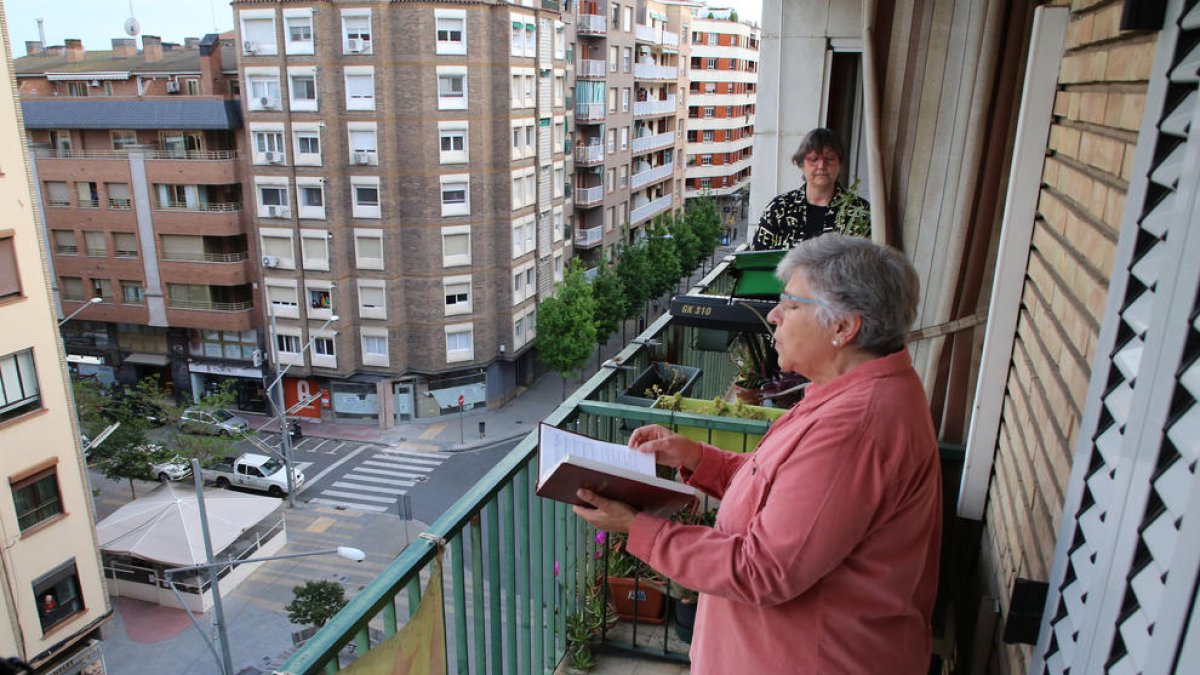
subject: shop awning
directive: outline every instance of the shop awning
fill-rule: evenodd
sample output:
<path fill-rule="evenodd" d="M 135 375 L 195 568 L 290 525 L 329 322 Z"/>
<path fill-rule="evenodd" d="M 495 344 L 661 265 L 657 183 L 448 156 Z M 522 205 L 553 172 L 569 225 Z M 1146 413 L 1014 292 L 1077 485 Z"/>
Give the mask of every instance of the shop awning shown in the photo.
<path fill-rule="evenodd" d="M 128 364 L 154 366 L 167 366 L 170 362 L 170 356 L 163 354 L 155 354 L 134 352 L 124 358 L 123 363 Z"/>

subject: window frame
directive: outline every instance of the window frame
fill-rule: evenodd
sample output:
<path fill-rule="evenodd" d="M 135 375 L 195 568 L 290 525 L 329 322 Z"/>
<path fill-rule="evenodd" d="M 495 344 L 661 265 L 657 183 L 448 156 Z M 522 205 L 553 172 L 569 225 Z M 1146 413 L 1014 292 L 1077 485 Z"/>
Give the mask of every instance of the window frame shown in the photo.
<path fill-rule="evenodd" d="M 467 14 L 465 10 L 445 9 L 434 9 L 434 25 L 435 53 L 439 55 L 467 55 Z M 449 39 L 454 28 L 441 28 L 442 20 L 461 22 L 458 40 Z M 445 30 L 448 39 L 443 40 L 441 35 Z"/>
<path fill-rule="evenodd" d="M 0 423 L 43 409 L 42 389 L 38 375 L 34 349 L 30 347 L 0 356 Z M 10 358 L 12 366 L 6 365 Z"/>

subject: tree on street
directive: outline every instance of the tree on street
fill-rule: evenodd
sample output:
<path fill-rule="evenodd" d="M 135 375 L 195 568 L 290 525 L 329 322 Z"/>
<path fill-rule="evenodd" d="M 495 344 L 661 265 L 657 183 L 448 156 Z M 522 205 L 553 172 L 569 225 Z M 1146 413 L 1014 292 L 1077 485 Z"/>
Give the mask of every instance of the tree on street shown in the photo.
<path fill-rule="evenodd" d="M 308 581 L 303 585 L 293 587 L 293 600 L 283 607 L 288 613 L 288 620 L 296 625 L 321 627 L 347 604 L 343 585 L 330 581 L 323 580 L 319 581 Z"/>
<path fill-rule="evenodd" d="M 645 242 L 640 241 L 630 244 L 624 244 L 619 251 L 615 272 L 619 279 L 624 293 L 624 307 L 623 320 L 635 319 L 642 311 L 652 294 L 650 262 L 646 250 Z M 622 343 L 625 339 L 624 324 L 622 324 Z"/>
<path fill-rule="evenodd" d="M 601 356 L 600 348 L 617 329 L 625 317 L 625 298 L 621 280 L 603 259 L 598 266 L 597 273 L 591 283 L 595 307 L 593 321 L 596 331 L 597 359 L 598 369 Z"/>
<path fill-rule="evenodd" d="M 596 327 L 594 323 L 595 302 L 592 294 L 592 290 L 576 260 L 570 267 L 563 282 L 559 285 L 556 295 L 545 300 L 538 308 L 536 345 L 540 360 L 550 369 L 559 373 L 563 379 L 563 397 L 565 401 L 567 376 L 583 368 L 596 340 Z"/>

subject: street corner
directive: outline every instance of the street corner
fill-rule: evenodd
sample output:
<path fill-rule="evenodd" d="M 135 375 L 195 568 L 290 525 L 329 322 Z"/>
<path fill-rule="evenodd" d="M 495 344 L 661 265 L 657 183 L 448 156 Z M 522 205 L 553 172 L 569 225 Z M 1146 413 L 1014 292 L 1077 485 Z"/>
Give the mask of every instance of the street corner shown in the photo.
<path fill-rule="evenodd" d="M 116 609 L 120 616 L 126 638 L 132 642 L 142 644 L 153 644 L 173 639 L 188 629 L 190 622 L 186 611 L 175 607 L 164 606 L 135 599 L 122 597 L 115 600 Z"/>

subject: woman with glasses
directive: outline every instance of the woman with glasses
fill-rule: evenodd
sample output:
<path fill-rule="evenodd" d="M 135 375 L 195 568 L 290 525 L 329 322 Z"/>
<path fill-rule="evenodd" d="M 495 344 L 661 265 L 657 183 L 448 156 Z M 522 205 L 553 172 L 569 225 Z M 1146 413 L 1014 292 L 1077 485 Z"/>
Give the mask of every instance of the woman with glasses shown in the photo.
<path fill-rule="evenodd" d="M 751 244 L 751 250 L 789 249 L 799 242 L 831 232 L 866 236 L 869 232 L 869 203 L 848 192 L 838 181 L 844 150 L 843 143 L 827 128 L 817 128 L 806 134 L 791 161 L 803 171 L 804 183 L 797 189 L 778 195 L 765 208 Z"/>
<path fill-rule="evenodd" d="M 859 673 L 924 674 L 931 653 L 931 619 L 937 587 L 942 512 L 939 452 L 923 386 L 904 345 L 915 316 L 920 282 L 912 264 L 898 252 L 858 237 L 831 234 L 800 243 L 784 257 L 776 272 L 785 285 L 779 305 L 770 312 L 781 367 L 812 379 L 804 398 L 771 426 L 753 454 L 733 454 L 654 426 L 639 427 L 630 438 L 630 447 L 655 454 L 657 463 L 679 468 L 684 481 L 721 500 L 714 527 L 688 525 L 643 513 L 585 490 L 578 495 L 593 508 L 574 507 L 577 514 L 599 529 L 629 533 L 626 550 L 678 583 L 700 593 L 691 657 L 693 675 L 736 673 Z"/>

